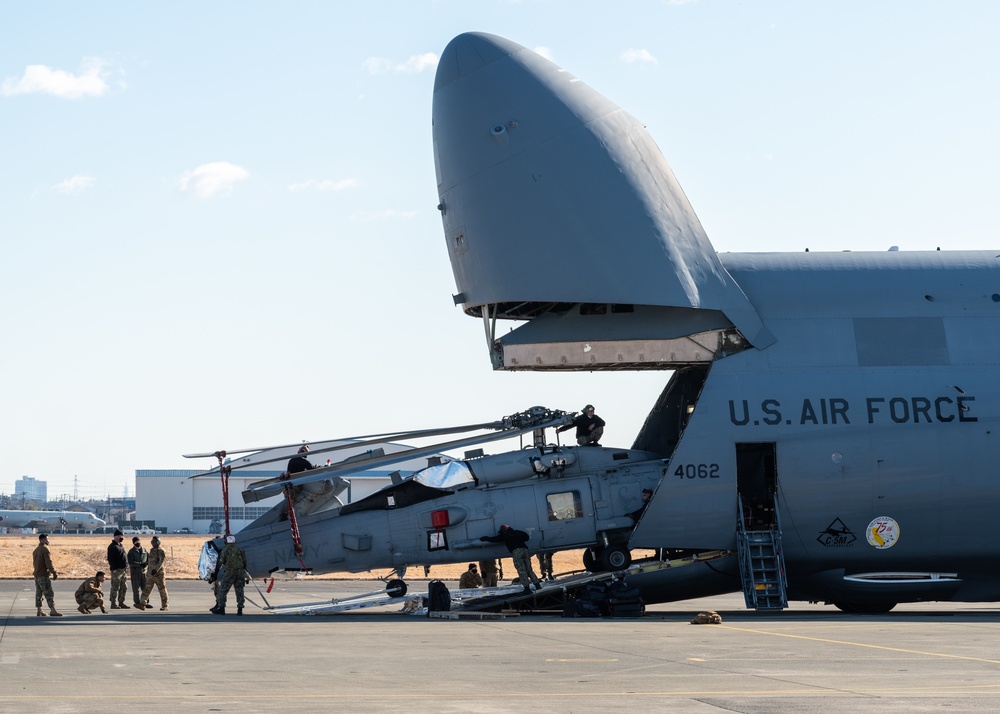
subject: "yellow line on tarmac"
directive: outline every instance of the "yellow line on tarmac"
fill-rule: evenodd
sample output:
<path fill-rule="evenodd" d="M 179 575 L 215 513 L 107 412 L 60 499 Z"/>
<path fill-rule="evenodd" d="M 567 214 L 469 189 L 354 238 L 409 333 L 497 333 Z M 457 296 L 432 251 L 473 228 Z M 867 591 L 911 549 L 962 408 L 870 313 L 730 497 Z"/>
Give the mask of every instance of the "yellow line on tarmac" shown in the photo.
<path fill-rule="evenodd" d="M 722 625 L 711 625 L 711 627 L 764 635 L 797 639 L 873 649 L 933 657 L 946 658 L 995 664 L 1000 664 L 1000 660 L 917 650 L 856 642 L 846 641 L 784 633 L 772 632 L 761 630 Z"/>

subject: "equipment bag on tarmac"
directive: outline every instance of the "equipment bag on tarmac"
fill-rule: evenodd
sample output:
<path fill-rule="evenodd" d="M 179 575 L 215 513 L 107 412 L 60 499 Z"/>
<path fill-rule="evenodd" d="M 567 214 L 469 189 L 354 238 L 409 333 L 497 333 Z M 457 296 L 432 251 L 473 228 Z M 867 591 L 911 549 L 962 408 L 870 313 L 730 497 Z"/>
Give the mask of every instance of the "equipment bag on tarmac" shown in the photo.
<path fill-rule="evenodd" d="M 428 614 L 433 611 L 449 611 L 451 608 L 451 603 L 450 592 L 447 587 L 441 580 L 436 579 L 429 582 L 428 587 L 428 599 L 427 606 Z"/>

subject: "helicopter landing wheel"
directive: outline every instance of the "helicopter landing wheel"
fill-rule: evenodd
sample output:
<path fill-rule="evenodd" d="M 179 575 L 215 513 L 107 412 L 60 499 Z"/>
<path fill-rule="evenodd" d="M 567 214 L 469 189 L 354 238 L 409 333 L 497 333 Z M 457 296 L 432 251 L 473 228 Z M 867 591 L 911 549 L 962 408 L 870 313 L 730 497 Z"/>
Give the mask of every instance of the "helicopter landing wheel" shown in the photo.
<path fill-rule="evenodd" d="M 630 552 L 627 547 L 614 545 L 606 547 L 600 557 L 602 568 L 607 571 L 617 571 L 627 569 L 632 561 Z"/>
<path fill-rule="evenodd" d="M 386 588 L 387 594 L 393 597 L 402 597 L 406 595 L 407 589 L 407 585 L 402 579 L 393 579 L 388 582 Z"/>

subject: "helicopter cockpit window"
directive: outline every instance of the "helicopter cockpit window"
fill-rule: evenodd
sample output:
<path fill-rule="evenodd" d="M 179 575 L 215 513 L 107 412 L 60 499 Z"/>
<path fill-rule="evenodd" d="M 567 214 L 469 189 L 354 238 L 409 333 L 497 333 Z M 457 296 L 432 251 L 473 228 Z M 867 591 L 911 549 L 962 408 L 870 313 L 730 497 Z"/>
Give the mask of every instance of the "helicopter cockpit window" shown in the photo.
<path fill-rule="evenodd" d="M 340 515 L 369 510 L 386 510 L 405 507 L 440 497 L 462 487 L 474 484 L 475 480 L 468 466 L 463 462 L 451 461 L 426 468 L 399 482 L 391 484 L 357 501 L 344 505 L 340 510 Z"/>
<path fill-rule="evenodd" d="M 466 463 L 459 461 L 451 461 L 428 467 L 414 474 L 413 479 L 426 486 L 434 488 L 455 488 L 462 485 L 472 484 L 475 480 L 469 467 Z"/>
<path fill-rule="evenodd" d="M 575 519 L 583 516 L 582 502 L 579 491 L 566 491 L 568 492 L 553 493 L 546 496 L 548 519 L 550 521 L 558 521 Z"/>

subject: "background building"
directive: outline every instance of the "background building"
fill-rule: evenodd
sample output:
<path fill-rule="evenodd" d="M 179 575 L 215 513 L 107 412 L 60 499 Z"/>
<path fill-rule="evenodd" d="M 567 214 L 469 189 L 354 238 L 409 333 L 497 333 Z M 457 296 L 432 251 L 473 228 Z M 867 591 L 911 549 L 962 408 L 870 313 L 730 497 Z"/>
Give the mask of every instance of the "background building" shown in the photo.
<path fill-rule="evenodd" d="M 23 476 L 22 478 L 15 481 L 15 489 L 14 493 L 16 501 L 38 501 L 43 502 L 47 501 L 47 482 L 43 481 L 27 476 Z"/>
<path fill-rule="evenodd" d="M 224 519 L 224 510 L 221 483 L 219 475 L 191 478 L 217 465 L 205 460 L 201 469 L 136 469 L 136 522 L 155 522 L 156 528 L 170 532 L 186 529 L 196 533 L 219 533 Z M 234 468 L 229 480 L 230 530 L 236 533 L 283 499 L 281 495 L 245 505 L 241 493 L 251 483 L 279 476 L 285 469 L 287 461 L 297 450 L 297 445 L 225 460 Z M 417 458 L 385 468 L 354 473 L 347 477 L 348 487 L 339 497 L 344 504 L 355 501 L 376 491 L 389 484 L 394 473 L 404 476 L 427 466 L 428 458 Z M 347 447 L 333 452 L 319 453 L 324 448 L 346 446 L 350 441 L 311 442 L 308 457 L 316 468 L 326 465 L 328 456 L 335 462 L 350 458 L 359 459 L 359 468 L 363 467 L 364 455 L 371 451 L 371 447 Z M 378 447 L 388 454 L 409 450 L 413 447 L 396 444 L 383 444 Z"/>

